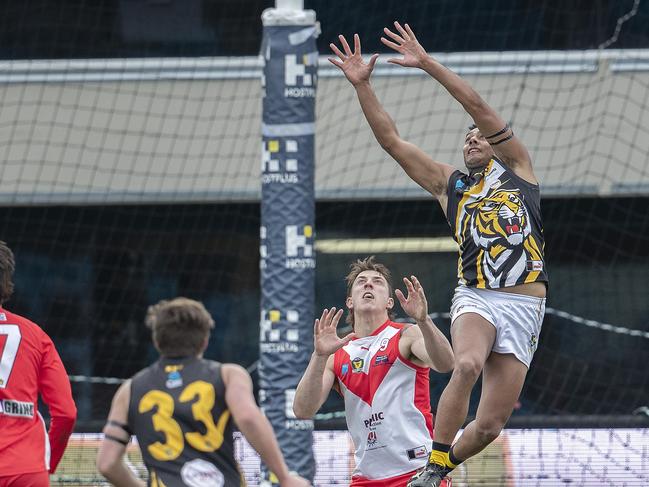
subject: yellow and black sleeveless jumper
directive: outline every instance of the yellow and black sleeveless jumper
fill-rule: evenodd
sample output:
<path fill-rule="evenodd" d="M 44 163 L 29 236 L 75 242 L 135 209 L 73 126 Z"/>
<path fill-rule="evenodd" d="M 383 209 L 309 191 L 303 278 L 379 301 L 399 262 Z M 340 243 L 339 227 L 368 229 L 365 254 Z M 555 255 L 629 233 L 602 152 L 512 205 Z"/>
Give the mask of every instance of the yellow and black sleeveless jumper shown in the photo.
<path fill-rule="evenodd" d="M 136 374 L 132 380 L 128 419 L 128 423 L 137 438 L 144 462 L 149 472 L 149 487 L 178 487 L 190 485 L 206 485 L 224 487 L 236 487 L 245 486 L 245 482 L 234 457 L 234 448 L 232 424 L 225 400 L 225 387 L 221 377 L 221 363 L 193 357 L 175 359 L 163 358 Z"/>
<path fill-rule="evenodd" d="M 539 187 L 520 178 L 503 163 L 494 157 L 482 170 L 470 176 L 456 170 L 449 179 L 447 194 L 448 198 L 447 219 L 460 249 L 458 264 L 458 280 L 460 285 L 486 289 L 495 289 L 527 283 L 548 281 L 544 256 L 544 242 L 540 208 L 540 198 Z"/>

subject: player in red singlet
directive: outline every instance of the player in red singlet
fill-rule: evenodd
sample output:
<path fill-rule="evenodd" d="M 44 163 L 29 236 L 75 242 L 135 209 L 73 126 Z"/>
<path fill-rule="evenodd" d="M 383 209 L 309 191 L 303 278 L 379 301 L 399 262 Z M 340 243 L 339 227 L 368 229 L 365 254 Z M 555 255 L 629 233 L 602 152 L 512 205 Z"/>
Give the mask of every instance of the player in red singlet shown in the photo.
<path fill-rule="evenodd" d="M 9 299 L 13 291 L 12 277 L 15 267 L 14 255 L 5 243 L 0 240 L 0 487 L 43 487 L 49 485 L 49 474 L 54 472 L 63 454 L 76 420 L 76 407 L 72 397 L 70 383 L 65 369 L 51 339 L 38 325 L 5 309 L 4 302 Z M 42 417 L 38 411 L 38 398 L 39 394 L 49 409 L 51 417 L 50 427 L 48 432 Z"/>

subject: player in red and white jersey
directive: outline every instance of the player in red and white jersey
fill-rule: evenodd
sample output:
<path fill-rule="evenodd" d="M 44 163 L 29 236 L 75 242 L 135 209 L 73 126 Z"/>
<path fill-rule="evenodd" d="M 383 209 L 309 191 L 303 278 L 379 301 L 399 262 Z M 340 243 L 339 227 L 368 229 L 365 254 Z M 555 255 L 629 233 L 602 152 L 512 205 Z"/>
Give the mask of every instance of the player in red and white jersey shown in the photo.
<path fill-rule="evenodd" d="M 0 240 L 0 487 L 43 487 L 49 485 L 49 474 L 54 472 L 63 454 L 76 420 L 76 407 L 73 400 L 68 376 L 52 341 L 38 325 L 5 309 L 4 302 L 11 296 L 13 289 L 12 278 L 15 266 L 13 253 L 5 243 Z M 49 407 L 51 418 L 49 433 L 38 410 L 38 394 Z"/>
<path fill-rule="evenodd" d="M 314 351 L 308 366 L 297 388 L 293 406 L 296 417 L 311 418 L 325 401 L 332 386 L 344 397 L 347 424 L 355 446 L 356 465 L 352 478 L 351 487 L 404 487 L 418 468 L 425 467 L 433 442 L 433 420 L 430 407 L 429 388 L 429 368 L 445 373 L 453 369 L 453 353 L 449 342 L 428 316 L 427 303 L 423 289 L 416 277 L 404 278 L 407 296 L 397 289 L 395 293 L 404 311 L 417 322 L 415 326 L 391 321 L 394 304 L 390 271 L 371 257 L 353 263 L 347 278 L 347 292 L 346 305 L 349 311 L 347 319 L 354 331 L 343 338 L 337 337 L 336 326 L 344 310 L 325 309 L 314 325 Z"/>

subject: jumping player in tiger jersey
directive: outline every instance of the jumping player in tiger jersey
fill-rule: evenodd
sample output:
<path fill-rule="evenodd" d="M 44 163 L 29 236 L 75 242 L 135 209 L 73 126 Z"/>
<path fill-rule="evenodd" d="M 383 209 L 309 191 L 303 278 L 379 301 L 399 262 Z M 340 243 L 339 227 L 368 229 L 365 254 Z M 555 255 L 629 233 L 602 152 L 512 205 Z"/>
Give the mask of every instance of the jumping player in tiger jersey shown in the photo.
<path fill-rule="evenodd" d="M 547 277 L 543 253 L 544 245 L 540 209 L 539 188 L 528 151 L 509 126 L 465 81 L 426 53 L 410 27 L 395 22 L 393 31 L 385 27 L 382 42 L 403 56 L 387 60 L 396 65 L 422 69 L 444 87 L 463 107 L 475 124 L 466 135 L 463 152 L 468 174 L 464 174 L 449 165 L 434 160 L 417 147 L 401 138 L 393 121 L 380 104 L 370 84 L 370 76 L 379 55 L 374 54 L 366 64 L 361 57 L 360 38 L 355 34 L 353 52 L 343 36 L 339 36 L 342 50 L 332 43 L 331 48 L 338 58 L 330 58 L 331 62 L 341 69 L 355 89 L 363 112 L 378 142 L 401 166 L 412 179 L 437 198 L 447 218 L 460 249 L 458 268 L 459 283 L 451 307 L 451 335 L 455 357 L 455 368 L 438 404 L 435 427 L 435 444 L 427 466 L 410 481 L 410 487 L 437 487 L 458 464 L 481 451 L 499 435 L 509 417 L 520 394 L 538 339 L 544 314 Z M 471 390 L 482 372 L 482 396 L 474 419 L 465 429 L 455 444 L 451 445 L 467 415 Z"/>
<path fill-rule="evenodd" d="M 76 410 L 67 373 L 51 340 L 39 326 L 28 320 L 7 310 L 3 306 L 13 292 L 12 278 L 15 267 L 14 255 L 5 243 L 0 240 L 0 487 L 43 487 L 49 485 L 49 474 L 54 473 L 63 454 L 76 420 Z M 38 410 L 38 394 L 48 407 L 51 417 L 50 428 L 47 432 L 43 419 Z"/>
<path fill-rule="evenodd" d="M 449 342 L 428 316 L 425 294 L 417 278 L 404 279 L 407 295 L 397 290 L 396 295 L 406 313 L 416 321 L 416 326 L 391 321 L 394 303 L 390 273 L 386 267 L 370 257 L 353 263 L 347 278 L 347 295 L 348 321 L 355 331 L 341 339 L 336 335 L 336 326 L 344 310 L 325 309 L 314 325 L 314 351 L 308 366 L 297 388 L 294 400 L 294 412 L 298 418 L 311 418 L 321 406 L 333 386 L 343 397 L 348 428 L 354 442 L 356 464 L 351 483 L 352 487 L 404 487 L 417 469 L 425 465 L 432 446 L 433 426 L 429 393 L 429 368 L 446 373 L 453 368 L 453 355 Z"/>
<path fill-rule="evenodd" d="M 238 487 L 247 485 L 235 459 L 232 420 L 278 479 L 281 487 L 309 487 L 308 481 L 289 472 L 269 422 L 255 403 L 250 375 L 241 367 L 234 364 L 223 364 L 202 358 L 214 322 L 202 303 L 184 298 L 177 298 L 170 301 L 163 301 L 149 308 L 145 324 L 152 330 L 153 342 L 161 356 L 157 362 L 141 371 L 119 388 L 114 397 L 97 458 L 97 468 L 110 482 L 119 487 L 145 486 L 126 465 L 123 459 L 131 434 L 136 434 L 143 459 L 149 473 L 148 485 L 152 487 Z"/>

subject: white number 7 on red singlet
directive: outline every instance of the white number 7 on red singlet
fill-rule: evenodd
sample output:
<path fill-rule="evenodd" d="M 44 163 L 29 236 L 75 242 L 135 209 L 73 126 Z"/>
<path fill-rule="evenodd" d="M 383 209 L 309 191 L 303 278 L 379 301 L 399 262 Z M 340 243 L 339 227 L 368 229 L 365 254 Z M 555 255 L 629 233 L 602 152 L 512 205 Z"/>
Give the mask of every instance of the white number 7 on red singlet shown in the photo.
<path fill-rule="evenodd" d="M 0 389 L 6 388 L 16 357 L 21 338 L 20 328 L 16 325 L 8 324 L 0 325 L 0 336 L 4 335 L 7 337 L 4 347 L 0 349 Z"/>

